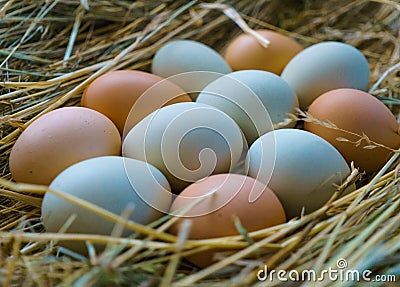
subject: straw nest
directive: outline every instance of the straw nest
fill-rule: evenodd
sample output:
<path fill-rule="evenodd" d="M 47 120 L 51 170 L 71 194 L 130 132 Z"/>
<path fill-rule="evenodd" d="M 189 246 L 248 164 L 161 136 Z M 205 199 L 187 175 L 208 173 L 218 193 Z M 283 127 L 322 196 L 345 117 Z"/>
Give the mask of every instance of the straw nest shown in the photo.
<path fill-rule="evenodd" d="M 164 232 L 173 219 L 167 218 L 151 226 L 141 226 L 74 198 L 68 199 L 116 222 L 115 233 L 109 236 L 58 234 L 45 233 L 40 222 L 40 204 L 46 187 L 15 184 L 11 182 L 8 167 L 8 156 L 17 137 L 26 126 L 42 114 L 62 106 L 78 105 L 82 92 L 95 78 L 109 70 L 122 69 L 138 69 L 147 71 L 154 52 L 172 38 L 186 38 L 201 41 L 222 52 L 229 39 L 242 32 L 221 10 L 195 1 L 135 1 L 113 0 L 103 1 L 71 0 L 65 1 L 25 0 L 0 1 L 0 99 L 1 121 L 0 252 L 0 286 L 159 286 L 266 286 L 264 282 L 257 282 L 257 272 L 266 265 L 271 269 L 298 270 L 313 269 L 317 271 L 336 267 L 337 259 L 346 259 L 349 268 L 361 270 L 370 269 L 375 274 L 398 274 L 400 261 L 400 198 L 398 187 L 397 153 L 378 174 L 363 175 L 354 170 L 347 182 L 357 181 L 358 190 L 342 198 L 335 197 L 320 210 L 286 224 L 247 234 L 245 230 L 240 230 L 241 235 L 207 240 L 185 240 L 185 229 L 178 238 Z M 245 1 L 233 0 L 225 3 L 234 7 L 251 28 L 268 28 L 291 36 L 307 46 L 325 40 L 337 40 L 346 42 L 360 49 L 368 59 L 371 70 L 370 92 L 387 104 L 397 117 L 400 92 L 400 50 L 399 31 L 400 4 L 396 1 L 385 0 L 281 1 L 275 0 Z M 233 255 L 221 258 L 216 264 L 200 270 L 180 260 L 183 255 L 217 247 L 223 249 L 237 249 Z M 87 258 L 56 247 L 59 239 L 85 240 L 89 251 Z M 139 234 L 134 238 L 118 238 L 119 231 L 123 225 Z M 308 282 L 320 286 L 345 286 L 346 282 Z M 101 243 L 107 246 L 103 253 L 95 253 L 92 243 Z M 268 285 L 285 285 L 281 282 L 273 281 Z M 292 286 L 300 286 L 300 282 L 292 282 Z"/>

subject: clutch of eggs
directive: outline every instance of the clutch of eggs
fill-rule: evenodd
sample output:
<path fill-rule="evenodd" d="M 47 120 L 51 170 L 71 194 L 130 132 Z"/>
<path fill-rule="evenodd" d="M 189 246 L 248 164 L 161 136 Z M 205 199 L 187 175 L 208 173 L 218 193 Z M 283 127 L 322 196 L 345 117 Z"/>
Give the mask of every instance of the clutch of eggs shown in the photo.
<path fill-rule="evenodd" d="M 234 39 L 228 46 L 223 57 L 211 48 L 201 43 L 188 40 L 170 41 L 156 52 L 151 68 L 152 74 L 139 71 L 115 71 L 107 73 L 92 82 L 82 96 L 81 107 L 59 109 L 44 115 L 27 127 L 18 139 L 10 155 L 10 168 L 13 178 L 17 181 L 50 185 L 51 189 L 86 200 L 116 214 L 120 214 L 131 204 L 135 210 L 129 219 L 146 225 L 169 212 L 180 217 L 169 231 L 174 234 L 178 233 L 184 220 L 192 219 L 189 239 L 202 239 L 239 234 L 231 216 L 236 215 L 245 229 L 251 231 L 283 223 L 288 219 L 316 210 L 326 203 L 350 172 L 349 165 L 352 160 L 365 171 L 377 171 L 400 144 L 397 122 L 389 110 L 375 98 L 362 91 L 367 88 L 369 77 L 368 63 L 361 52 L 347 44 L 335 42 L 324 42 L 304 48 L 293 39 L 268 30 L 258 30 L 259 35 L 269 40 L 270 44 L 266 49 L 252 36 L 244 34 Z M 47 193 L 43 199 L 42 214 L 43 223 L 48 231 L 57 232 L 71 216 L 77 215 L 66 232 L 110 234 L 114 224 L 69 202 L 53 193 Z M 295 122 L 287 124 L 286 129 L 274 130 L 274 126 L 286 121 L 289 114 L 299 107 L 305 109 L 309 107 L 309 113 L 319 120 L 332 122 L 339 128 L 357 134 L 365 134 L 373 141 L 386 145 L 390 148 L 357 149 L 351 144 L 356 138 L 310 122 L 305 123 L 305 131 L 293 129 Z M 225 250 L 214 250 L 186 258 L 200 267 L 213 263 L 215 252 Z M 85 254 L 84 245 L 77 243 L 63 241 L 63 245 Z M 200 197 L 205 197 L 197 205 L 181 213 Z M 125 229 L 123 236 L 131 234 Z"/>

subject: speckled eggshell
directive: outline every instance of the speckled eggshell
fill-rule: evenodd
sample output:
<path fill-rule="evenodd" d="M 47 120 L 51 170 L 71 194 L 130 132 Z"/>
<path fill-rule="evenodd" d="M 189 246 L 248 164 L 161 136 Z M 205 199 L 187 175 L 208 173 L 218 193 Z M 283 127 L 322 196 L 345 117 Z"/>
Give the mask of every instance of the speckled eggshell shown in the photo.
<path fill-rule="evenodd" d="M 161 172 L 154 167 L 144 162 L 132 159 L 114 156 L 107 156 L 89 159 L 72 165 L 57 176 L 50 185 L 50 189 L 85 200 L 117 215 L 121 215 L 128 206 L 134 209 L 129 219 L 142 224 L 148 224 L 158 219 L 168 211 L 172 198 L 169 184 Z M 69 226 L 66 232 L 71 233 L 110 235 L 114 227 L 115 223 L 64 199 L 57 195 L 47 192 L 44 197 L 42 205 L 42 220 L 47 232 L 58 232 L 71 216 L 76 215 L 75 219 Z M 82 242 L 66 241 L 59 244 L 83 254 L 88 251 Z M 127 236 L 133 231 L 125 230 L 122 236 Z"/>
<path fill-rule="evenodd" d="M 243 151 L 243 139 L 240 129 L 230 117 L 221 111 L 211 106 L 198 103 L 179 103 L 164 107 L 152 113 L 136 125 L 128 134 L 123 143 L 123 155 L 129 157 L 145 161 L 160 169 L 167 178 L 174 192 L 179 192 L 190 183 L 211 174 L 227 172 L 237 164 Z"/>
<path fill-rule="evenodd" d="M 67 107 L 54 110 L 40 117 L 27 127 L 18 138 L 11 152 L 9 162 L 10 170 L 14 181 L 21 182 L 48 185 L 60 172 L 69 166 L 80 161 L 94 157 L 110 155 L 120 155 L 121 151 L 121 139 L 117 129 L 110 119 L 98 112 L 84 107 Z"/>
<path fill-rule="evenodd" d="M 159 49 L 154 56 L 151 69 L 153 73 L 162 77 L 167 78 L 171 76 L 186 72 L 201 71 L 215 72 L 221 74 L 226 74 L 232 71 L 230 67 L 226 62 L 223 57 L 210 47 L 200 42 L 189 40 L 175 40 L 169 42 Z M 209 77 L 198 77 L 188 81 L 185 77 L 185 81 L 179 81 L 179 78 L 172 79 L 179 85 L 186 91 L 201 91 L 209 82 Z"/>
<path fill-rule="evenodd" d="M 228 46 L 225 52 L 225 59 L 234 71 L 241 70 L 264 70 L 279 75 L 290 60 L 304 48 L 301 45 L 293 39 L 291 38 L 276 32 L 268 30 L 256 30 L 261 36 L 269 40 L 270 44 L 266 47 L 263 47 L 254 36 L 247 34 L 242 34 L 235 38 Z"/>
<path fill-rule="evenodd" d="M 269 132 L 257 139 L 250 148 L 246 160 L 246 165 L 248 168 L 248 175 L 261 181 L 273 190 L 280 200 L 285 210 L 286 215 L 288 219 L 295 217 L 300 215 L 303 207 L 305 208 L 305 213 L 309 213 L 321 207 L 326 203 L 336 190 L 336 185 L 340 185 L 346 178 L 350 174 L 350 170 L 346 162 L 339 152 L 327 141 L 316 135 L 306 131 L 294 129 L 282 129 Z"/>
<path fill-rule="evenodd" d="M 82 106 L 96 110 L 105 115 L 112 120 L 122 135 L 129 113 L 140 97 L 141 105 L 131 114 L 127 129 L 132 128 L 136 123 L 155 110 L 163 106 L 179 102 L 184 102 L 191 101 L 190 97 L 177 85 L 160 77 L 146 72 L 131 70 L 119 70 L 106 73 L 93 81 L 84 92 L 81 101 Z M 152 93 L 145 93 L 150 87 L 154 87 Z M 153 86 L 157 84 L 157 87 Z"/>
<path fill-rule="evenodd" d="M 365 92 L 353 89 L 337 89 L 328 92 L 317 98 L 312 104 L 309 109 L 309 113 L 315 118 L 322 121 L 334 123 L 339 129 L 341 129 L 355 134 L 350 134 L 336 129 L 332 129 L 312 122 L 305 122 L 305 129 L 325 139 L 338 149 L 349 164 L 354 161 L 355 167 L 359 167 L 361 171 L 374 172 L 380 170 L 393 154 L 391 150 L 367 141 L 366 139 L 362 140 L 358 146 L 355 143 L 360 140 L 364 134 L 372 141 L 390 148 L 396 150 L 400 147 L 400 142 L 399 125 L 394 116 L 391 112 L 383 103 L 373 96 Z"/>
<path fill-rule="evenodd" d="M 345 88 L 352 88 L 362 90 L 366 90 L 369 82 L 369 68 L 367 60 L 359 50 L 352 46 L 344 43 L 332 41 L 315 44 L 305 49 L 296 55 L 287 65 L 281 75 L 289 84 L 294 89 L 299 100 L 300 108 L 305 109 L 320 95 L 332 89 Z"/>
<path fill-rule="evenodd" d="M 284 223 L 286 219 L 283 207 L 273 191 L 259 181 L 245 175 L 231 174 L 219 174 L 208 177 L 190 185 L 184 189 L 180 195 L 175 199 L 171 207 L 171 214 L 182 216 L 169 230 L 174 234 L 178 234 L 182 224 L 185 219 L 191 219 L 189 235 L 189 239 L 204 239 L 235 235 L 240 234 L 233 220 L 233 216 L 237 216 L 243 228 L 249 232 L 273 226 Z M 188 257 L 189 260 L 199 266 L 203 267 L 210 264 L 214 261 L 213 252 L 204 252 Z M 250 200 L 250 194 L 254 189 L 261 195 L 254 201 Z M 185 214 L 181 213 L 185 209 L 194 204 Z M 197 205 L 193 203 L 197 201 Z"/>
<path fill-rule="evenodd" d="M 298 100 L 292 88 L 280 77 L 270 72 L 255 70 L 245 70 L 231 73 L 217 79 L 204 88 L 196 100 L 196 102 L 208 104 L 213 106 L 221 110 L 230 116 L 239 125 L 243 132 L 249 145 L 266 132 L 273 130 L 273 124 L 277 124 L 283 122 L 287 117 L 287 113 L 293 113 L 298 106 Z M 295 123 L 291 123 L 288 127 L 293 127 Z"/>

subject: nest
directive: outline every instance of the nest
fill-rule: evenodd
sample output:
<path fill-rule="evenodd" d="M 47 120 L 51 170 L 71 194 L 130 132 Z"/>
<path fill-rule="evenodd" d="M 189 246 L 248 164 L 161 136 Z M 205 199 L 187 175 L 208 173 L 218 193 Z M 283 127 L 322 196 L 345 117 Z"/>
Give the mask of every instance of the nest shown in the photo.
<path fill-rule="evenodd" d="M 0 286 L 265 286 L 298 286 L 304 283 L 319 286 L 351 286 L 354 282 L 335 281 L 315 282 L 261 282 L 257 277 L 263 268 L 301 271 L 313 269 L 317 272 L 337 267 L 340 261 L 355 270 L 370 270 L 374 274 L 398 276 L 400 259 L 400 199 L 396 164 L 398 152 L 391 158 L 382 170 L 372 175 L 359 174 L 354 168 L 346 183 L 356 181 L 358 189 L 344 197 L 334 197 L 319 210 L 282 225 L 249 233 L 240 229 L 241 235 L 204 240 L 186 240 L 183 232 L 176 237 L 164 232 L 173 219 L 167 217 L 148 227 L 124 220 L 121 216 L 107 213 L 99 207 L 71 198 L 75 203 L 115 222 L 115 232 L 109 236 L 44 233 L 40 220 L 41 199 L 48 187 L 12 183 L 8 168 L 8 159 L 11 148 L 23 129 L 42 114 L 63 106 L 78 105 L 83 91 L 91 81 L 107 71 L 119 69 L 136 69 L 148 71 L 153 55 L 164 43 L 175 38 L 198 40 L 222 52 L 230 39 L 243 31 L 217 7 L 194 1 L 126 1 L 122 0 L 92 1 L 82 0 L 54 1 L 10 0 L 0 2 L 0 101 L 1 121 L 0 238 Z M 306 46 L 322 41 L 331 40 L 343 41 L 360 49 L 369 61 L 371 73 L 369 92 L 384 102 L 398 117 L 400 99 L 400 52 L 399 29 L 400 5 L 397 1 L 383 0 L 284 1 L 272 0 L 250 1 L 231 0 L 225 3 L 235 8 L 251 28 L 266 28 L 291 36 Z M 233 254 L 206 268 L 199 269 L 184 262 L 183 256 L 213 248 L 237 250 Z M 88 258 L 55 246 L 60 239 L 78 240 L 87 243 L 89 253 Z M 119 238 L 119 230 L 123 226 L 136 232 L 136 238 Z M 105 251 L 97 254 L 93 247 L 94 243 L 106 245 Z"/>

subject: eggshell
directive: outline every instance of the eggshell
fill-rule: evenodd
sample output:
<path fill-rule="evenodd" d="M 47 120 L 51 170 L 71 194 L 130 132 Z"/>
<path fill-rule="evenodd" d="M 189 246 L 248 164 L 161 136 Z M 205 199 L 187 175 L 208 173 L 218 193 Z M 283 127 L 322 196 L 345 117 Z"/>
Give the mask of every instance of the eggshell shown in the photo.
<path fill-rule="evenodd" d="M 239 126 L 242 130 L 249 145 L 261 135 L 269 131 L 273 130 L 273 124 L 277 124 L 283 121 L 287 118 L 287 114 L 294 112 L 298 105 L 298 100 L 292 88 L 280 77 L 270 72 L 254 70 L 246 70 L 231 73 L 217 79 L 208 85 L 200 94 L 195 102 L 209 104 L 221 110 L 230 116 Z M 293 127 L 294 123 L 288 126 Z"/>
<path fill-rule="evenodd" d="M 336 147 L 349 164 L 353 160 L 356 166 L 362 171 L 372 172 L 380 170 L 394 153 L 389 149 L 375 145 L 369 142 L 365 139 L 361 141 L 359 145 L 355 144 L 365 134 L 370 140 L 374 142 L 396 150 L 400 147 L 399 125 L 390 110 L 381 102 L 376 98 L 365 92 L 353 89 L 337 89 L 328 92 L 317 98 L 312 104 L 309 109 L 309 113 L 318 120 L 324 121 L 328 121 L 334 124 L 340 129 L 353 133 L 351 134 L 335 129 L 331 129 L 312 122 L 305 122 L 305 129 L 322 137 Z M 350 140 L 348 141 L 339 141 L 340 138 Z"/>
<path fill-rule="evenodd" d="M 231 118 L 219 110 L 211 106 L 198 103 L 179 103 L 164 107 L 152 113 L 136 125 L 128 134 L 123 143 L 123 155 L 129 157 L 145 161 L 160 169 L 167 178 L 174 192 L 178 192 L 190 183 L 214 173 L 220 173 L 227 172 L 238 163 L 243 149 L 243 141 L 240 129 Z"/>
<path fill-rule="evenodd" d="M 117 215 L 121 215 L 128 206 L 133 207 L 133 212 L 129 219 L 142 224 L 148 224 L 160 218 L 168 209 L 172 199 L 168 182 L 161 172 L 154 167 L 142 161 L 114 156 L 106 156 L 89 159 L 72 165 L 57 176 L 50 185 L 51 189 L 79 198 L 101 207 Z M 58 232 L 72 215 L 77 216 L 67 229 L 66 233 L 74 233 L 110 235 L 114 227 L 115 223 L 91 212 L 54 194 L 47 192 L 44 197 L 42 205 L 42 220 L 47 232 Z M 64 242 L 60 244 L 77 252 L 86 253 L 86 246 L 80 242 Z M 128 236 L 132 231 L 124 230 L 123 236 Z"/>
<path fill-rule="evenodd" d="M 82 106 L 96 110 L 105 115 L 112 120 L 117 127 L 120 133 L 122 134 L 128 116 L 135 103 L 141 98 L 141 103 L 140 108 L 136 108 L 134 112 L 130 117 L 129 129 L 146 116 L 155 110 L 163 106 L 179 102 L 191 101 L 190 97 L 177 85 L 160 77 L 146 72 L 131 70 L 119 70 L 106 73 L 93 81 L 84 92 L 81 101 Z M 154 92 L 148 93 L 144 92 L 152 87 Z M 156 83 L 158 87 L 153 87 Z"/>
<path fill-rule="evenodd" d="M 275 131 L 269 132 L 257 139 L 250 148 L 246 160 L 246 165 L 248 168 L 248 175 L 257 179 L 264 183 L 273 190 L 280 200 L 285 210 L 287 218 L 292 218 L 300 215 L 303 206 L 307 214 L 319 208 L 325 204 L 333 194 L 336 189 L 335 185 L 340 185 L 346 178 L 350 174 L 350 170 L 346 162 L 339 152 L 328 142 L 316 135 L 309 132 L 295 129 L 281 129 Z"/>
<path fill-rule="evenodd" d="M 9 162 L 11 174 L 15 181 L 20 182 L 48 185 L 62 170 L 75 163 L 83 160 L 95 157 L 109 155 L 120 155 L 121 151 L 121 139 L 118 131 L 114 124 L 107 117 L 96 111 L 82 107 L 65 107 L 50 112 L 40 117 L 31 124 L 25 129 L 17 140 L 11 152 Z"/>
<path fill-rule="evenodd" d="M 268 30 L 255 30 L 262 36 L 270 41 L 269 47 L 263 47 L 254 36 L 247 34 L 242 34 L 237 37 L 229 44 L 225 53 L 225 59 L 234 71 L 241 70 L 265 70 L 280 75 L 282 71 L 287 64 L 296 54 L 300 52 L 303 48 L 298 42 L 291 38 L 276 32 Z"/>
<path fill-rule="evenodd" d="M 362 90 L 366 90 L 369 82 L 369 68 L 367 60 L 361 52 L 354 47 L 344 43 L 336 42 L 323 42 L 309 47 L 297 54 L 287 65 L 281 75 L 295 91 L 302 109 L 306 109 L 317 97 L 326 92 L 333 89 L 344 88 L 352 88 Z"/>
<path fill-rule="evenodd" d="M 165 78 L 182 73 L 196 71 L 202 71 L 215 72 L 219 74 L 226 74 L 231 72 L 232 70 L 221 55 L 207 45 L 191 40 L 175 40 L 167 43 L 157 51 L 153 59 L 152 66 L 152 73 Z M 194 78 L 190 81 L 185 81 L 178 78 L 170 79 L 180 86 L 186 91 L 201 91 L 210 81 L 209 77 Z M 210 80 L 214 79 L 212 76 Z"/>
<path fill-rule="evenodd" d="M 191 219 L 191 225 L 189 235 L 189 239 L 203 239 L 227 236 L 240 234 L 234 224 L 233 217 L 234 215 L 238 217 L 242 226 L 249 232 L 265 228 L 284 223 L 286 220 L 284 211 L 280 202 L 274 193 L 264 184 L 248 176 L 235 174 L 219 174 L 208 177 L 190 185 L 174 200 L 170 210 L 173 215 L 183 216 L 169 230 L 174 234 L 178 234 L 181 225 L 184 219 Z M 197 265 L 203 267 L 210 264 L 213 260 L 213 253 L 205 252 L 188 257 L 188 259 Z M 249 200 L 250 194 L 253 190 L 257 190 L 261 195 L 254 201 Z M 184 215 L 182 212 L 186 207 L 193 205 Z"/>

